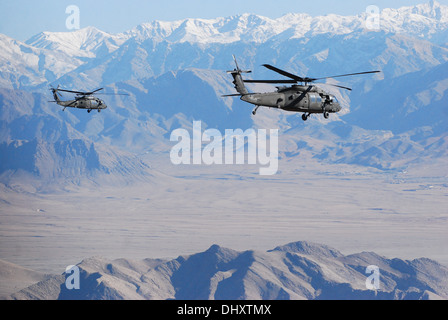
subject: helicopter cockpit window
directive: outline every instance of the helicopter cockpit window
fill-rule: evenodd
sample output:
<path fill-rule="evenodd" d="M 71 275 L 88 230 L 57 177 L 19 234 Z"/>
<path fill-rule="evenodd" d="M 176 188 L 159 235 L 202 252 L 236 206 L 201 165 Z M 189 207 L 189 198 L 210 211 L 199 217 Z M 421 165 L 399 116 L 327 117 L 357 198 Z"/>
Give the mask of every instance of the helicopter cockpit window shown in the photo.
<path fill-rule="evenodd" d="M 330 98 L 332 103 L 339 103 L 336 97 L 333 96 Z"/>

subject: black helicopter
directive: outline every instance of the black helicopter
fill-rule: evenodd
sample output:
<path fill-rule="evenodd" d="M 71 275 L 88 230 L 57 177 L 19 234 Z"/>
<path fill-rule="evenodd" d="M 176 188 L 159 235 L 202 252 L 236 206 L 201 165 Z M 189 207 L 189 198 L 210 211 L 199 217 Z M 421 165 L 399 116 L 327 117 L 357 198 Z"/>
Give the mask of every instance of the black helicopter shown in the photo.
<path fill-rule="evenodd" d="M 85 109 L 89 113 L 93 110 L 98 110 L 99 113 L 102 110 L 108 108 L 104 101 L 94 96 L 95 93 L 99 94 L 110 95 L 129 95 L 127 94 L 103 93 L 96 93 L 105 89 L 102 88 L 89 92 L 74 91 L 70 90 L 60 89 L 59 86 L 56 88 L 51 88 L 55 101 L 48 101 L 56 103 L 61 106 L 64 107 L 63 112 L 68 107 L 74 108 Z M 75 99 L 73 100 L 62 101 L 60 98 L 61 96 L 59 91 L 64 92 L 72 93 L 76 94 Z"/>
<path fill-rule="evenodd" d="M 233 56 L 236 65 L 236 69 L 227 72 L 233 75 L 235 88 L 239 94 L 224 95 L 223 97 L 236 96 L 240 96 L 241 100 L 255 105 L 256 107 L 252 112 L 254 116 L 260 106 L 280 109 L 293 112 L 303 112 L 302 118 L 305 122 L 312 113 L 322 114 L 327 120 L 330 113 L 336 113 L 340 111 L 341 107 L 336 97 L 326 92 L 312 83 L 318 80 L 366 74 L 377 73 L 382 71 L 372 71 L 339 75 L 330 77 L 316 78 L 300 77 L 280 69 L 268 64 L 262 65 L 265 67 L 290 79 L 288 80 L 244 80 L 241 75 L 243 73 L 250 73 L 253 71 L 244 71 L 240 69 L 236 60 L 235 56 Z M 277 87 L 277 92 L 261 93 L 249 93 L 244 83 L 292 84 L 292 86 Z M 331 84 L 327 84 L 350 91 L 353 89 L 347 87 Z"/>

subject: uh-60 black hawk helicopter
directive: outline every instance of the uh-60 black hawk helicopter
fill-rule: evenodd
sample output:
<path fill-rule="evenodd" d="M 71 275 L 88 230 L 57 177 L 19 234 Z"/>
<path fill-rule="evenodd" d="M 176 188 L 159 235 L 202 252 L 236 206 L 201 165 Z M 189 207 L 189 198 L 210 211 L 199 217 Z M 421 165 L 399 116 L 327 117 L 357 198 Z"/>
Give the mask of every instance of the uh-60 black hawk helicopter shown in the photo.
<path fill-rule="evenodd" d="M 280 69 L 268 64 L 264 64 L 263 66 L 290 79 L 288 80 L 244 80 L 241 75 L 243 73 L 250 73 L 253 71 L 244 71 L 240 69 L 236 60 L 235 56 L 233 56 L 236 65 L 236 69 L 227 72 L 233 75 L 235 88 L 239 94 L 224 95 L 223 97 L 236 96 L 240 96 L 241 100 L 255 105 L 256 107 L 252 112 L 254 116 L 260 106 L 280 109 L 293 112 L 303 112 L 302 118 L 305 122 L 311 114 L 322 114 L 327 120 L 330 113 L 336 113 L 340 111 L 341 107 L 335 96 L 326 92 L 312 83 L 318 80 L 382 72 L 380 71 L 372 71 L 339 75 L 330 77 L 316 78 L 300 77 Z M 277 87 L 277 92 L 261 93 L 249 93 L 245 86 L 245 83 L 291 84 L 292 86 Z M 347 87 L 331 84 L 326 84 L 351 91 L 352 89 Z"/>
<path fill-rule="evenodd" d="M 102 88 L 89 92 L 74 91 L 70 90 L 60 89 L 59 86 L 56 88 L 51 88 L 55 101 L 48 101 L 50 102 L 54 102 L 63 107 L 63 112 L 67 107 L 74 108 L 85 109 L 89 113 L 93 110 L 98 110 L 99 113 L 102 110 L 108 108 L 104 101 L 92 95 L 95 94 L 112 95 L 124 95 L 128 96 L 128 94 L 104 93 L 97 93 L 105 88 Z M 76 94 L 75 99 L 71 100 L 63 101 L 60 98 L 61 96 L 59 92 L 65 92 L 72 93 Z"/>

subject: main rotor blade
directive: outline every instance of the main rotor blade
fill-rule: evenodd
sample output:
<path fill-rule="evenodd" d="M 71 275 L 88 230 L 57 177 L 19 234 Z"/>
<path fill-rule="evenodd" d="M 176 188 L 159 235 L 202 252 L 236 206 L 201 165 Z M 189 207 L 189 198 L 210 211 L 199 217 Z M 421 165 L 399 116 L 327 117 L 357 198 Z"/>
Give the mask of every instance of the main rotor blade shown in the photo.
<path fill-rule="evenodd" d="M 294 80 L 244 80 L 245 83 L 260 83 L 277 84 L 294 84 L 298 82 Z"/>
<path fill-rule="evenodd" d="M 99 93 L 96 95 L 116 95 L 129 96 L 129 94 L 123 93 Z"/>
<path fill-rule="evenodd" d="M 351 91 L 353 90 L 351 88 L 338 85 L 326 83 L 322 83 L 323 85 L 327 85 L 336 87 Z"/>
<path fill-rule="evenodd" d="M 221 97 L 233 97 L 242 96 L 245 94 L 230 94 L 226 95 L 222 95 Z"/>
<path fill-rule="evenodd" d="M 95 93 L 104 89 L 105 88 L 101 88 L 96 90 L 95 90 L 91 92 L 85 93 L 85 95 L 91 95 Z"/>
<path fill-rule="evenodd" d="M 76 100 L 72 101 L 72 102 L 65 106 L 63 107 L 71 107 L 79 100 Z"/>
<path fill-rule="evenodd" d="M 329 84 L 329 85 L 340 88 L 350 91 L 352 91 L 352 89 L 351 88 L 338 85 Z"/>
<path fill-rule="evenodd" d="M 81 95 L 85 95 L 85 96 L 94 94 L 94 93 L 102 90 L 105 88 L 101 88 L 94 91 L 90 92 L 84 92 L 76 91 L 61 89 L 57 89 L 57 91 L 59 91 L 73 93 Z"/>
<path fill-rule="evenodd" d="M 220 96 L 222 97 L 241 97 L 249 95 L 255 94 L 257 93 L 251 93 L 243 94 L 237 93 L 239 94 L 230 94 Z"/>
<path fill-rule="evenodd" d="M 319 78 L 313 80 L 320 80 L 332 78 L 342 77 L 358 75 L 369 74 L 382 72 L 380 71 L 367 71 L 369 72 L 364 72 L 348 74 L 339 75 L 327 77 Z"/>
<path fill-rule="evenodd" d="M 304 82 L 306 79 L 303 78 L 290 73 L 280 69 L 268 64 L 263 64 L 263 66 L 275 72 L 287 77 L 291 79 L 296 80 L 296 82 Z M 311 82 L 310 80 L 309 82 Z"/>
<path fill-rule="evenodd" d="M 56 89 L 56 91 L 59 91 L 71 93 L 81 94 L 85 94 L 85 92 L 74 91 L 62 89 Z"/>

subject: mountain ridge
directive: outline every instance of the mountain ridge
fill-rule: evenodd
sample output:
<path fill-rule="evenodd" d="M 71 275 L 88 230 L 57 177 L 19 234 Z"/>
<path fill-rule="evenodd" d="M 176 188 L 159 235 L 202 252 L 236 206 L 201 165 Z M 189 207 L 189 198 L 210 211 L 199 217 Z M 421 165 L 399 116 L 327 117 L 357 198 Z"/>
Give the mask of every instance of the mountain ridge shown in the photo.
<path fill-rule="evenodd" d="M 288 13 L 281 17 L 274 19 L 255 14 L 245 13 L 239 15 L 209 19 L 192 19 L 188 18 L 174 21 L 163 21 L 157 20 L 141 24 L 130 30 L 117 34 L 109 34 L 90 26 L 67 34 L 75 36 L 70 39 L 83 39 L 83 34 L 92 33 L 97 37 L 99 33 L 103 37 L 126 40 L 135 37 L 142 41 L 150 38 L 157 42 L 165 40 L 169 42 L 229 43 L 237 41 L 264 42 L 273 37 L 278 37 L 289 30 L 293 30 L 294 38 L 301 38 L 312 31 L 311 35 L 316 35 L 322 33 L 330 33 L 342 34 L 349 33 L 356 29 L 365 28 L 365 23 L 368 13 L 362 13 L 355 16 L 344 16 L 332 14 L 314 17 L 303 13 Z M 393 33 L 404 33 L 419 36 L 431 37 L 438 32 L 445 30 L 448 23 L 448 6 L 442 5 L 436 1 L 431 0 L 427 3 L 393 9 L 386 8 L 381 11 L 381 20 L 386 31 Z M 25 43 L 42 47 L 48 47 L 43 38 L 56 44 L 64 33 L 44 32 L 31 38 Z M 408 27 L 417 22 L 418 26 L 413 30 Z"/>
<path fill-rule="evenodd" d="M 241 252 L 215 245 L 203 252 L 173 259 L 149 259 L 134 261 L 124 259 L 110 260 L 103 258 L 87 258 L 77 265 L 80 270 L 80 290 L 67 290 L 64 285 L 64 277 L 56 276 L 31 286 L 9 296 L 8 299 L 89 299 L 134 300 L 138 299 L 161 300 L 171 299 L 190 300 L 261 300 L 368 299 L 448 299 L 447 268 L 432 260 L 423 258 L 412 260 L 390 259 L 366 252 L 357 254 L 345 255 L 330 247 L 300 240 L 265 252 L 249 250 Z M 375 291 L 368 290 L 365 283 L 370 273 L 366 273 L 366 267 L 377 263 L 380 270 L 380 289 Z M 306 252 L 298 252 L 295 248 L 308 248 Z"/>
<path fill-rule="evenodd" d="M 443 46 L 447 42 L 448 8 L 432 1 L 431 3 L 397 9 L 384 9 L 380 30 L 368 30 L 362 25 L 366 18 L 366 12 L 358 16 L 346 17 L 333 15 L 314 17 L 303 14 L 288 14 L 275 20 L 251 14 L 245 14 L 224 18 L 208 19 L 188 19 L 171 22 L 157 21 L 146 23 L 119 34 L 108 34 L 91 26 L 70 32 L 41 32 L 23 43 L 12 39 L 5 42 L 14 43 L 11 47 L 17 53 L 21 53 L 22 58 L 10 65 L 14 58 L 10 51 L 0 51 L 0 65 L 3 69 L 0 85 L 6 87 L 43 90 L 42 86 L 51 83 L 86 90 L 122 81 L 146 78 L 191 67 L 202 69 L 228 70 L 232 53 L 242 57 L 241 64 L 252 69 L 262 63 L 289 60 L 290 71 L 306 75 L 313 69 L 312 76 L 320 76 L 335 72 L 349 72 L 353 70 L 337 70 L 348 51 L 351 57 L 345 57 L 354 63 L 353 68 L 381 68 L 387 77 L 400 75 L 448 61 L 448 48 Z M 334 42 L 344 47 L 328 49 L 326 42 Z M 188 59 L 179 60 L 179 51 L 188 53 Z M 260 61 L 255 50 L 263 52 L 265 61 Z M 383 47 L 384 53 L 371 55 Z M 370 59 L 360 58 L 360 54 L 368 54 Z M 406 20 L 406 26 L 395 26 L 398 20 L 402 25 Z M 244 52 L 248 49 L 252 52 L 247 58 Z M 260 76 L 267 76 L 267 71 L 261 70 Z M 408 59 L 399 59 L 402 54 L 407 55 Z M 19 79 L 16 75 L 18 70 L 23 74 Z M 392 64 L 396 70 L 388 71 Z M 297 47 L 296 52 L 288 52 Z M 361 59 L 364 63 L 358 64 Z"/>

